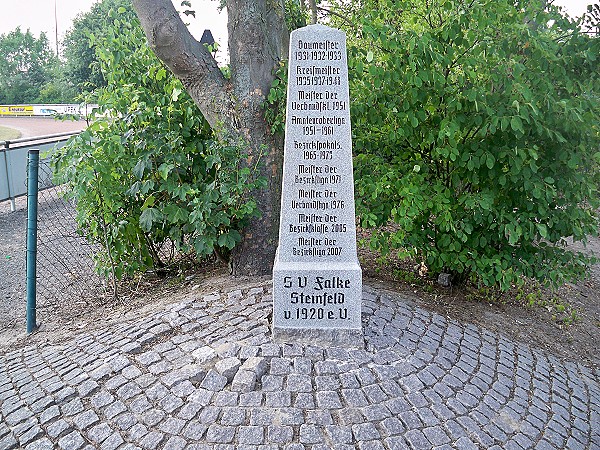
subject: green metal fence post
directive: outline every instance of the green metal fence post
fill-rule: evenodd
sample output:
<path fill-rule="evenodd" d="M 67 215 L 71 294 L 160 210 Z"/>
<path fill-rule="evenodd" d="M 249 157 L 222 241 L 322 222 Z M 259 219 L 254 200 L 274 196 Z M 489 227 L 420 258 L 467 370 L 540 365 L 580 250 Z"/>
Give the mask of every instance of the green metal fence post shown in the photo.
<path fill-rule="evenodd" d="M 29 150 L 28 155 L 27 202 L 27 257 L 26 261 L 27 283 L 27 333 L 31 333 L 37 329 L 36 316 L 36 281 L 37 235 L 38 186 L 39 150 Z"/>

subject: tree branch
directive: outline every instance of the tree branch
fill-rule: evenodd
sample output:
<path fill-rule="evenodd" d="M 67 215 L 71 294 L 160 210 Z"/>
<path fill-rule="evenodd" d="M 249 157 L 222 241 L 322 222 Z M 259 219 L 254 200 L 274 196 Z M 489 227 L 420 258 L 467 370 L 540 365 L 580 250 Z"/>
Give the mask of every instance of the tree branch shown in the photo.
<path fill-rule="evenodd" d="M 195 102 L 210 125 L 213 129 L 228 132 L 235 132 L 234 104 L 229 83 L 224 77 L 212 55 L 204 46 L 194 39 L 180 17 L 170 0 L 133 0 L 133 4 L 149 43 L 158 58 L 162 60 L 182 83 Z"/>

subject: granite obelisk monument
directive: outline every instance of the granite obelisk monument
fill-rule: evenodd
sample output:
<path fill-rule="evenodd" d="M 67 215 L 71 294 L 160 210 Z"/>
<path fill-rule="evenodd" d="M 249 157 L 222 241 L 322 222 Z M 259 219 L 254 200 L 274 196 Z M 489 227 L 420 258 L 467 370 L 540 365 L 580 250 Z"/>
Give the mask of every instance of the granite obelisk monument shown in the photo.
<path fill-rule="evenodd" d="M 363 345 L 361 321 L 362 273 L 357 257 L 348 79 L 345 32 L 322 25 L 311 25 L 292 32 L 290 39 L 286 129 L 279 243 L 273 274 L 273 336 L 276 341 L 285 342 L 314 343 L 355 347 Z"/>

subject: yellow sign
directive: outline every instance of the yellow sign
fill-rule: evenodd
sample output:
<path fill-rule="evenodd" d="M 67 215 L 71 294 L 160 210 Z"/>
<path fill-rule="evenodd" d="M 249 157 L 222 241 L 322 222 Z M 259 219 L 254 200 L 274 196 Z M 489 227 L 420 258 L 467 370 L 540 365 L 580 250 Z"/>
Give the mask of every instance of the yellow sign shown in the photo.
<path fill-rule="evenodd" d="M 21 116 L 30 116 L 34 114 L 34 109 L 32 105 L 0 105 L 0 115 Z"/>

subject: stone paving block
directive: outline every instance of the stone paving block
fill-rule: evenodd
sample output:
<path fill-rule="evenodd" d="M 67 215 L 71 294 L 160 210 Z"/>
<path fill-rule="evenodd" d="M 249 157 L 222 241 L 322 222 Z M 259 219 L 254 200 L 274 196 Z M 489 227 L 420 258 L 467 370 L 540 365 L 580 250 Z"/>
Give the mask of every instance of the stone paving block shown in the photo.
<path fill-rule="evenodd" d="M 218 357 L 217 353 L 212 347 L 208 346 L 204 346 L 199 348 L 192 352 L 192 357 L 196 359 L 199 364 L 208 365 L 214 363 Z"/>
<path fill-rule="evenodd" d="M 387 395 L 378 385 L 374 384 L 362 388 L 363 392 L 371 403 L 378 404 L 383 402 L 389 399 Z"/>
<path fill-rule="evenodd" d="M 257 357 L 259 353 L 261 347 L 244 345 L 245 346 L 242 346 L 239 352 L 239 358 L 243 361 L 251 357 Z"/>
<path fill-rule="evenodd" d="M 234 357 L 230 357 L 223 359 L 219 360 L 215 365 L 215 369 L 218 373 L 226 378 L 228 382 L 231 382 L 241 366 L 241 362 L 238 358 Z"/>
<path fill-rule="evenodd" d="M 226 426 L 222 426 L 217 424 L 213 424 L 209 426 L 206 435 L 205 440 L 210 443 L 228 443 L 232 442 L 236 431 L 236 427 Z"/>
<path fill-rule="evenodd" d="M 100 423 L 90 428 L 86 433 L 87 436 L 90 441 L 95 444 L 100 444 L 105 440 L 113 433 L 113 429 L 106 423 Z"/>
<path fill-rule="evenodd" d="M 225 391 L 222 391 L 215 393 L 212 403 L 216 406 L 221 407 L 234 406 L 238 406 L 239 395 L 237 392 Z"/>
<path fill-rule="evenodd" d="M 142 448 L 146 449 L 151 450 L 158 448 L 160 444 L 164 441 L 164 434 L 157 431 L 150 431 L 147 435 L 143 437 L 139 444 Z"/>
<path fill-rule="evenodd" d="M 39 422 L 43 425 L 51 421 L 56 418 L 60 415 L 60 411 L 58 406 L 54 405 L 55 406 L 51 406 L 43 411 L 39 416 Z"/>
<path fill-rule="evenodd" d="M 304 409 L 312 409 L 316 408 L 316 404 L 313 393 L 298 393 L 294 402 L 294 407 Z"/>
<path fill-rule="evenodd" d="M 140 442 L 142 438 L 148 434 L 148 428 L 141 423 L 137 423 L 125 432 L 128 440 L 135 442 Z"/>
<path fill-rule="evenodd" d="M 293 359 L 293 372 L 306 375 L 311 375 L 313 366 L 312 360 L 306 357 L 297 357 Z"/>
<path fill-rule="evenodd" d="M 83 447 L 85 443 L 83 436 L 77 431 L 74 431 L 64 436 L 58 440 L 58 447 L 62 449 L 69 450 L 75 450 L 79 449 Z"/>
<path fill-rule="evenodd" d="M 267 392 L 278 392 L 283 390 L 284 378 L 283 376 L 273 375 L 264 375 L 261 379 L 261 385 L 262 391 Z"/>
<path fill-rule="evenodd" d="M 296 408 L 279 408 L 275 410 L 276 414 L 275 418 L 276 417 L 282 425 L 301 425 L 304 421 L 304 411 L 300 409 Z"/>
<path fill-rule="evenodd" d="M 141 388 L 134 382 L 130 381 L 124 385 L 119 388 L 116 392 L 117 397 L 123 400 L 128 400 L 134 397 L 142 392 Z"/>
<path fill-rule="evenodd" d="M 188 440 L 197 441 L 201 440 L 208 428 L 208 425 L 199 423 L 192 421 L 182 430 L 182 436 Z"/>
<path fill-rule="evenodd" d="M 76 427 L 80 430 L 84 430 L 88 428 L 96 423 L 100 420 L 97 414 L 92 410 L 87 410 L 74 417 L 73 422 Z"/>
<path fill-rule="evenodd" d="M 244 445 L 259 445 L 264 443 L 264 431 L 263 427 L 257 426 L 239 426 L 237 432 L 237 443 Z"/>
<path fill-rule="evenodd" d="M 92 407 L 98 409 L 110 404 L 114 401 L 114 396 L 106 391 L 102 390 L 92 396 L 90 401 Z"/>
<path fill-rule="evenodd" d="M 14 426 L 20 423 L 24 422 L 28 419 L 33 416 L 33 412 L 28 408 L 22 407 L 18 409 L 5 416 L 5 419 L 4 419 L 9 426 Z"/>
<path fill-rule="evenodd" d="M 0 439 L 0 448 L 6 449 L 10 449 L 17 448 L 18 445 L 18 441 L 16 439 L 12 434 L 9 434 L 4 437 Z"/>
<path fill-rule="evenodd" d="M 162 421 L 166 414 L 162 411 L 154 408 L 144 412 L 141 416 L 141 421 L 149 427 L 153 427 Z"/>
<path fill-rule="evenodd" d="M 339 380 L 336 376 L 330 375 L 325 375 L 323 376 L 317 376 L 313 378 L 315 382 L 317 391 L 326 391 L 326 390 L 330 391 L 339 389 L 341 385 Z"/>
<path fill-rule="evenodd" d="M 188 442 L 184 439 L 178 436 L 171 436 L 167 441 L 163 447 L 163 450 L 182 450 L 186 447 L 187 443 Z"/>
<path fill-rule="evenodd" d="M 317 444 L 323 442 L 324 438 L 322 430 L 319 426 L 303 424 L 300 427 L 300 434 L 299 438 L 301 443 L 306 444 Z"/>
<path fill-rule="evenodd" d="M 285 381 L 286 389 L 292 392 L 313 392 L 313 387 L 312 383 L 311 378 L 305 375 L 301 374 L 295 374 L 295 373 L 287 376 Z"/>
<path fill-rule="evenodd" d="M 155 375 L 158 375 L 166 373 L 172 370 L 173 368 L 173 364 L 166 360 L 162 360 L 158 362 L 149 366 L 148 368 L 149 372 Z"/>
<path fill-rule="evenodd" d="M 138 423 L 138 418 L 133 414 L 129 412 L 126 412 L 116 417 L 113 421 L 118 428 L 123 431 L 127 431 L 136 424 Z"/>
<path fill-rule="evenodd" d="M 205 389 L 213 391 L 219 391 L 225 387 L 227 383 L 227 378 L 221 375 L 217 371 L 210 369 L 204 379 L 199 386 Z"/>
<path fill-rule="evenodd" d="M 352 430 L 354 437 L 357 441 L 370 441 L 380 439 L 381 435 L 373 423 L 361 423 L 352 425 Z"/>
<path fill-rule="evenodd" d="M 106 407 L 102 412 L 105 418 L 110 419 L 108 420 L 112 419 L 123 412 L 127 410 L 127 409 L 124 403 L 119 400 L 118 400 Z"/>
<path fill-rule="evenodd" d="M 267 442 L 278 444 L 284 444 L 289 443 L 293 440 L 294 431 L 291 426 L 282 426 L 272 425 L 267 428 Z"/>
<path fill-rule="evenodd" d="M 177 435 L 183 428 L 186 424 L 186 421 L 181 419 L 172 417 L 168 417 L 168 418 L 159 424 L 157 428 L 161 431 L 165 433 L 173 435 Z"/>
<path fill-rule="evenodd" d="M 11 430 L 6 423 L 0 421 L 0 438 L 2 438 L 7 435 L 11 433 Z"/>
<path fill-rule="evenodd" d="M 157 362 L 161 360 L 161 357 L 159 353 L 151 350 L 137 355 L 135 356 L 135 360 L 142 365 L 147 366 L 148 366 Z"/>
<path fill-rule="evenodd" d="M 250 357 L 242 364 L 241 369 L 251 371 L 255 373 L 258 380 L 267 372 L 268 367 L 267 360 L 263 357 Z"/>
<path fill-rule="evenodd" d="M 117 432 L 112 433 L 107 439 L 103 441 L 100 447 L 101 450 L 115 450 L 121 446 L 124 442 L 122 436 Z"/>
<path fill-rule="evenodd" d="M 59 419 L 49 425 L 46 429 L 47 434 L 53 439 L 57 438 L 67 431 L 71 431 L 71 427 L 64 419 Z"/>
<path fill-rule="evenodd" d="M 88 379 L 77 385 L 77 390 L 80 397 L 87 397 L 92 395 L 99 390 L 99 384 L 95 381 L 91 379 Z"/>
<path fill-rule="evenodd" d="M 231 385 L 231 390 L 242 393 L 248 393 L 254 390 L 256 385 L 257 379 L 256 373 L 254 371 L 246 370 L 238 370 L 233 379 Z"/>
<path fill-rule="evenodd" d="M 18 440 L 21 447 L 25 447 L 30 443 L 41 437 L 44 433 L 41 427 L 35 422 L 33 426 L 32 426 L 26 431 L 23 434 L 17 433 L 13 429 L 13 433 L 18 436 Z"/>
<path fill-rule="evenodd" d="M 431 427 L 428 427 L 421 430 L 428 440 L 434 446 L 441 446 L 451 442 L 451 440 L 440 426 L 435 426 Z"/>
<path fill-rule="evenodd" d="M 241 348 L 239 344 L 232 342 L 226 342 L 219 345 L 214 348 L 215 351 L 219 357 L 225 359 L 237 356 Z"/>
<path fill-rule="evenodd" d="M 403 434 L 406 430 L 402 423 L 398 418 L 394 417 L 390 417 L 381 421 L 381 425 L 382 429 L 387 436 L 391 436 Z"/>
<path fill-rule="evenodd" d="M 280 391 L 276 392 L 266 392 L 265 397 L 265 407 L 273 407 L 275 408 L 280 407 L 287 407 L 291 406 L 291 393 L 286 391 Z"/>
<path fill-rule="evenodd" d="M 25 450 L 53 450 L 55 447 L 51 440 L 45 437 L 28 444 L 25 448 Z M 10 448 L 8 447 L 3 447 L 2 445 L 2 441 L 0 441 L 0 448 Z"/>
<path fill-rule="evenodd" d="M 169 393 L 168 395 L 163 398 L 158 402 L 158 406 L 169 415 L 179 408 L 184 404 L 183 400 L 173 394 Z"/>
<path fill-rule="evenodd" d="M 385 448 L 381 442 L 379 441 L 370 441 L 366 442 L 359 442 L 357 447 L 361 450 L 385 450 Z"/>
<path fill-rule="evenodd" d="M 324 426 L 329 425 L 333 425 L 334 422 L 331 413 L 327 410 L 310 410 L 305 412 L 305 418 L 304 422 L 307 424 Z"/>

